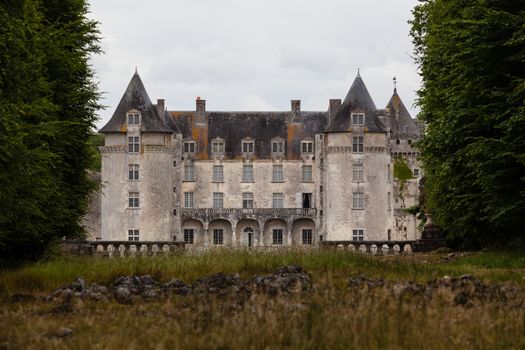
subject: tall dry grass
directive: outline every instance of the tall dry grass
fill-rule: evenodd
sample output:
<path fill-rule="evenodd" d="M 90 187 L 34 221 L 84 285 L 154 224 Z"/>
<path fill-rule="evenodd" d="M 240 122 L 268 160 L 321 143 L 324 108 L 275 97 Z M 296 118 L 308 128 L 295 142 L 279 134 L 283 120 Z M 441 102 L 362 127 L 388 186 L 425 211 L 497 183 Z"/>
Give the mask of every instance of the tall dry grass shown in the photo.
<path fill-rule="evenodd" d="M 520 349 L 525 348 L 525 311 L 501 301 L 476 301 L 465 306 L 456 305 L 446 291 L 430 299 L 419 295 L 395 296 L 390 288 L 348 288 L 348 277 L 357 275 L 394 280 L 415 280 L 421 282 L 446 275 L 456 276 L 469 273 L 488 282 L 512 280 L 523 285 L 525 262 L 523 255 L 490 253 L 473 254 L 445 264 L 440 254 L 390 257 L 369 257 L 341 251 L 284 251 L 276 252 L 210 251 L 203 253 L 142 259 L 64 258 L 0 272 L 0 289 L 4 297 L 0 309 L 0 349 Z M 16 293 L 44 294 L 82 275 L 89 282 L 108 284 L 118 275 L 149 274 L 160 280 L 176 277 L 190 283 L 199 277 L 217 272 L 238 273 L 244 278 L 274 271 L 277 267 L 290 264 L 301 264 L 311 275 L 314 287 L 310 293 L 272 297 L 267 295 L 255 295 L 244 301 L 235 296 L 176 296 L 160 302 L 135 304 L 127 306 L 109 302 L 76 301 L 73 313 L 57 314 L 51 312 L 55 304 L 38 301 L 12 304 L 7 296 Z M 74 333 L 65 339 L 52 336 L 59 327 L 70 327 Z"/>
<path fill-rule="evenodd" d="M 234 296 L 175 297 L 163 302 L 125 306 L 112 303 L 84 303 L 77 305 L 73 313 L 62 315 L 50 314 L 51 305 L 35 303 L 7 305 L 0 312 L 0 348 L 5 349 L 252 349 L 519 349 L 525 346 L 524 309 L 503 306 L 497 302 L 475 304 L 469 307 L 455 306 L 446 294 L 429 300 L 418 296 L 397 299 L 388 289 L 358 290 L 349 289 L 329 274 L 316 281 L 313 293 L 273 297 L 266 295 L 256 295 L 242 303 Z M 73 336 L 66 338 L 55 338 L 49 335 L 55 330 L 65 326 L 74 330 Z"/>
<path fill-rule="evenodd" d="M 268 273 L 283 265 L 296 264 L 301 265 L 315 277 L 329 272 L 341 276 L 364 274 L 370 277 L 380 277 L 388 279 L 407 279 L 422 281 L 446 275 L 457 276 L 467 273 L 492 281 L 500 281 L 513 280 L 524 285 L 525 254 L 517 255 L 513 253 L 482 253 L 474 254 L 450 263 L 441 262 L 442 254 L 428 254 L 424 256 L 407 256 L 373 257 L 336 250 L 295 250 L 267 251 L 227 250 L 211 250 L 198 253 L 187 252 L 179 255 L 142 258 L 118 258 L 66 257 L 8 270 L 0 271 L 0 294 L 49 291 L 71 281 L 78 276 L 83 276 L 90 282 L 109 284 L 114 278 L 124 275 L 138 275 L 149 274 L 160 280 L 176 277 L 190 283 L 199 277 L 219 272 L 230 273 L 238 273 L 243 277 L 249 277 L 255 274 Z"/>

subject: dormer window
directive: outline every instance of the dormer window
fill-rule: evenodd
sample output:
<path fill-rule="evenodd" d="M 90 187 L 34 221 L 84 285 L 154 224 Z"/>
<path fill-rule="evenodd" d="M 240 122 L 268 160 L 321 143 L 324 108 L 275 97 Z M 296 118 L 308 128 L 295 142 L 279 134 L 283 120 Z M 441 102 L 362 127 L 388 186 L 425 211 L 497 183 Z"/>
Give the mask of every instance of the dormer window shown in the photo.
<path fill-rule="evenodd" d="M 365 118 L 365 114 L 363 113 L 352 113 L 351 117 L 352 119 L 352 124 L 355 125 L 364 125 Z"/>
<path fill-rule="evenodd" d="M 243 155 L 244 154 L 250 154 L 254 153 L 254 141 L 251 139 L 248 138 L 243 140 L 241 146 Z"/>
<path fill-rule="evenodd" d="M 185 140 L 183 149 L 184 153 L 195 153 L 196 151 L 196 142 L 194 141 L 186 141 Z"/>
<path fill-rule="evenodd" d="M 281 139 L 280 138 L 272 140 L 271 147 L 271 153 L 274 155 L 279 155 L 284 153 L 284 141 Z"/>
<path fill-rule="evenodd" d="M 212 141 L 212 154 L 224 154 L 225 149 L 225 145 L 224 140 L 220 139 L 216 139 Z"/>
<path fill-rule="evenodd" d="M 137 112 L 129 112 L 127 115 L 128 125 L 139 125 L 140 123 L 140 114 Z"/>
<path fill-rule="evenodd" d="M 313 153 L 314 151 L 314 145 L 313 141 L 302 141 L 301 146 L 301 152 L 304 154 Z"/>

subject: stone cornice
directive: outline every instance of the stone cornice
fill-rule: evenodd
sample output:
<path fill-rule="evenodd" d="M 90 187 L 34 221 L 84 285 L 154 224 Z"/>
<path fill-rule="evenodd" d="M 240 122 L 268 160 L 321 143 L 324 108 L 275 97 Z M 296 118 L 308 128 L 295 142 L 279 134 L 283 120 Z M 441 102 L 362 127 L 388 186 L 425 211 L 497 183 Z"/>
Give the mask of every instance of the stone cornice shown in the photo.
<path fill-rule="evenodd" d="M 165 153 L 169 154 L 174 153 L 176 149 L 173 147 L 168 147 L 161 145 L 141 145 L 141 149 L 139 153 Z M 128 145 L 115 145 L 113 146 L 100 146 L 99 149 L 101 154 L 120 153 L 128 153 Z M 136 153 L 131 153 L 134 154 Z"/>

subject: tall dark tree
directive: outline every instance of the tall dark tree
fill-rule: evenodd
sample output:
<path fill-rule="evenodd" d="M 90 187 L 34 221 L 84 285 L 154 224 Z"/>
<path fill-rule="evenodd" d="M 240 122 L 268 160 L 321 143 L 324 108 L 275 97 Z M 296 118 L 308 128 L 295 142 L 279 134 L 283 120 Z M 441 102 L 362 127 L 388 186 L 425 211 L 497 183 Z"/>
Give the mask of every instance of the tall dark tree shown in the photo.
<path fill-rule="evenodd" d="M 86 18 L 87 6 L 84 0 L 48 1 L 31 0 L 17 1 L 3 1 L 0 5 L 0 201 L 0 259 L 34 259 L 40 257 L 52 243 L 63 237 L 77 236 L 82 232 L 79 221 L 87 207 L 87 195 L 93 186 L 86 174 L 86 170 L 92 159 L 87 143 L 94 125 L 98 94 L 93 81 L 93 73 L 88 63 L 89 55 L 99 52 L 96 23 Z"/>
<path fill-rule="evenodd" d="M 424 0 L 414 9 L 411 34 L 415 45 L 415 57 L 424 84 L 419 92 L 420 117 L 426 124 L 426 133 L 420 145 L 426 176 L 427 205 L 437 222 L 452 240 L 467 246 L 476 247 L 498 244 L 510 244 L 524 238 L 525 226 L 525 0 Z"/>

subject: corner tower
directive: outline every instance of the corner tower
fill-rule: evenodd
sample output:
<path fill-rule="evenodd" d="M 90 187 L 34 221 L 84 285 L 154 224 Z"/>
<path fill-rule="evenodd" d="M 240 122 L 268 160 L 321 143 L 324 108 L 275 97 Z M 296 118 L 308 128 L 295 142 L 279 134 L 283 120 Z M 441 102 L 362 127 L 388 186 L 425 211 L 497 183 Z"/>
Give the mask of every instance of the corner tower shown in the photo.
<path fill-rule="evenodd" d="M 421 165 L 418 159 L 419 155 L 419 151 L 415 144 L 422 137 L 422 131 L 416 120 L 412 118 L 397 92 L 395 88 L 392 96 L 386 107 L 388 112 L 385 118 L 385 123 L 389 132 L 389 138 L 391 161 L 391 166 L 395 171 L 397 167 L 400 170 L 393 172 L 399 176 L 393 176 L 392 190 L 394 210 L 392 221 L 391 240 L 414 240 L 420 238 L 421 233 L 418 228 L 419 222 L 414 215 L 407 213 L 405 209 L 415 206 L 419 203 L 419 183 L 423 175 L 421 169 Z M 399 174 L 405 174 L 401 179 Z"/>
<path fill-rule="evenodd" d="M 387 131 L 379 116 L 383 113 L 377 109 L 359 72 L 341 106 L 329 108 L 330 122 L 324 133 L 322 179 L 323 177 L 324 197 L 323 203 L 324 213 L 322 225 L 326 241 L 383 240 L 388 230 L 388 220 L 377 220 L 391 215 L 390 196 L 390 157 L 388 151 Z"/>
<path fill-rule="evenodd" d="M 101 235 L 102 240 L 165 241 L 172 240 L 173 219 L 171 214 L 174 201 L 172 186 L 175 174 L 172 164 L 176 157 L 175 136 L 176 131 L 168 124 L 168 115 L 164 108 L 164 100 L 159 100 L 157 105 L 152 104 L 139 75 L 135 72 L 111 119 L 100 131 L 105 134 L 105 146 L 101 147 L 102 165 Z"/>

